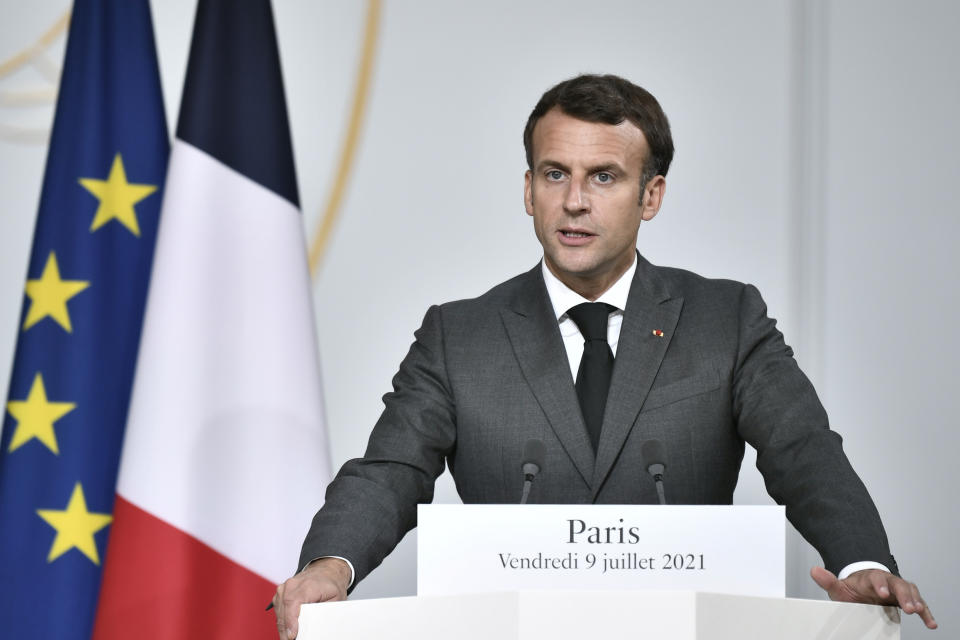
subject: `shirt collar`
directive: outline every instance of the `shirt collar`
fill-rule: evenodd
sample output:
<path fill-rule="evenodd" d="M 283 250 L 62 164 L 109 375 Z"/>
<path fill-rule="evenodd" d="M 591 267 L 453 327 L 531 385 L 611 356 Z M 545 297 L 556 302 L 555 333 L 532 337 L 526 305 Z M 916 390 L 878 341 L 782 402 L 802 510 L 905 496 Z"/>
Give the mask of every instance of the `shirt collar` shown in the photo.
<path fill-rule="evenodd" d="M 567 311 L 575 305 L 590 301 L 580 295 L 568 287 L 553 274 L 542 259 L 541 266 L 546 288 L 558 322 L 566 316 Z M 635 256 L 633 263 L 623 275 L 606 291 L 594 302 L 606 303 L 617 308 L 621 312 L 625 309 L 631 285 L 637 266 L 637 260 Z"/>

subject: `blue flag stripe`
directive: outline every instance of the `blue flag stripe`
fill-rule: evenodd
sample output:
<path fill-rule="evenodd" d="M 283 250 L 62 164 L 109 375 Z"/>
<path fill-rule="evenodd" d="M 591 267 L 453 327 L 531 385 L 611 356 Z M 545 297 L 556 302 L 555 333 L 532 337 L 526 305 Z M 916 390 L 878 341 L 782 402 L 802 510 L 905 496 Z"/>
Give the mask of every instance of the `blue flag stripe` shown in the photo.
<path fill-rule="evenodd" d="M 300 207 L 282 76 L 275 71 L 281 67 L 271 7 L 268 0 L 246 0 L 241 12 L 228 0 L 199 0 L 176 136 L 214 157 L 221 162 Z"/>

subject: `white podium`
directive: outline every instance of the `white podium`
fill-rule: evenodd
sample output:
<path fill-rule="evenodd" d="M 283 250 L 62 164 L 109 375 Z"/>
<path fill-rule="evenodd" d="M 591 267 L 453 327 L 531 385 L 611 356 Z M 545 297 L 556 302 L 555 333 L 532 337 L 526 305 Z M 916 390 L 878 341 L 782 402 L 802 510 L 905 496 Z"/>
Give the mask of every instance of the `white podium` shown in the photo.
<path fill-rule="evenodd" d="M 738 640 L 749 638 L 788 640 L 857 640 L 874 639 L 895 640 L 900 638 L 899 612 L 896 608 L 806 600 L 756 597 L 682 591 L 515 591 L 511 592 L 393 598 L 304 605 L 300 615 L 300 640 L 327 640 L 331 638 L 413 640 L 558 640 L 609 637 L 656 638 L 660 640 Z"/>

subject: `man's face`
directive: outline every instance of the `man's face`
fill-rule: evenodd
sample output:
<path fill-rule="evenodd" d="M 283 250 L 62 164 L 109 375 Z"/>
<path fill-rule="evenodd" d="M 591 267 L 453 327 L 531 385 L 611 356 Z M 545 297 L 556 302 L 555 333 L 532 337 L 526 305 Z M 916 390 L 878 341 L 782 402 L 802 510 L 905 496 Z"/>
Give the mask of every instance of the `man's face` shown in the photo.
<path fill-rule="evenodd" d="M 664 189 L 664 179 L 658 175 L 641 190 L 640 179 L 648 148 L 643 132 L 629 121 L 616 125 L 586 122 L 570 116 L 555 108 L 546 114 L 537 122 L 532 135 L 534 168 L 525 175 L 525 204 L 527 213 L 533 217 L 536 235 L 543 247 L 547 266 L 560 280 L 585 297 L 595 299 L 629 268 L 634 258 L 638 229 L 642 220 L 650 220 L 657 214 Z"/>

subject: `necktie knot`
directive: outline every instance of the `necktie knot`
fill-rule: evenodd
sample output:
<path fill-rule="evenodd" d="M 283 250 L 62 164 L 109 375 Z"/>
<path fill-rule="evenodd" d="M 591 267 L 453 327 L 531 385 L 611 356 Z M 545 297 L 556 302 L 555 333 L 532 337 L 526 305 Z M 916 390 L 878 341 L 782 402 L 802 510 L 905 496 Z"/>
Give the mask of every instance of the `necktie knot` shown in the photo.
<path fill-rule="evenodd" d="M 586 341 L 596 340 L 607 341 L 608 318 L 610 313 L 617 309 L 607 303 L 582 303 L 569 309 L 567 314 L 577 326 Z"/>

